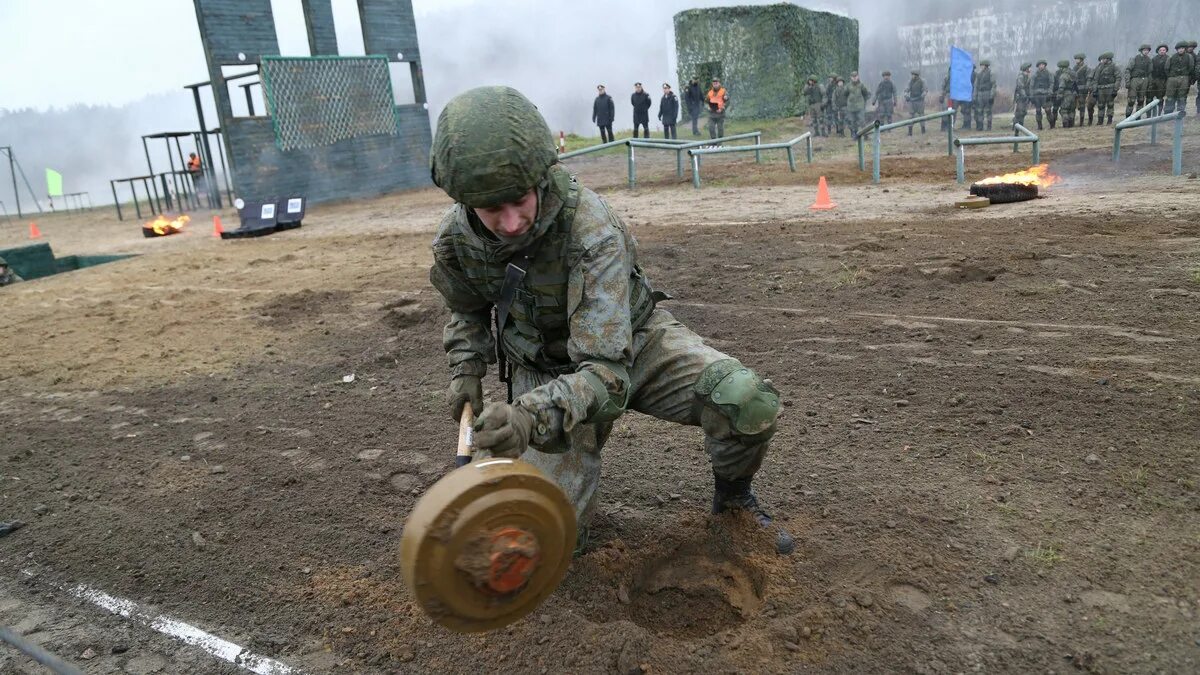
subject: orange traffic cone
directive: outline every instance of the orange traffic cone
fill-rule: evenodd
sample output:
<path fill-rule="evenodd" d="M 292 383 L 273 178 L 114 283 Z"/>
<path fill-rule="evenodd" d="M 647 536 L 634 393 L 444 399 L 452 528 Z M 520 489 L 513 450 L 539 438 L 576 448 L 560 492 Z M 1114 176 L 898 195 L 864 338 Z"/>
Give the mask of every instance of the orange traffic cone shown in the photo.
<path fill-rule="evenodd" d="M 829 210 L 837 207 L 837 204 L 831 201 L 825 176 L 821 176 L 819 180 L 817 194 L 816 202 L 809 207 L 813 210 Z"/>
<path fill-rule="evenodd" d="M 221 220 L 218 215 L 214 215 L 213 220 L 213 236 L 219 238 L 223 232 L 223 228 Z"/>
<path fill-rule="evenodd" d="M 29 228 L 29 239 L 38 239 L 42 237 L 40 230 L 37 226 L 36 223 L 31 221 Z"/>

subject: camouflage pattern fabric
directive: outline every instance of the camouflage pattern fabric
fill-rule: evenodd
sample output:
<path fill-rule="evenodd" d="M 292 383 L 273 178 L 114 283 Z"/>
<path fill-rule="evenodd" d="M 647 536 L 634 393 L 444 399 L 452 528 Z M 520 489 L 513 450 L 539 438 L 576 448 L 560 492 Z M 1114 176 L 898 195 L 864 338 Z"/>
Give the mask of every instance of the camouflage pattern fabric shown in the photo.
<path fill-rule="evenodd" d="M 0 257 L 0 287 L 22 282 L 24 280 L 9 267 L 6 261 L 3 257 Z"/>

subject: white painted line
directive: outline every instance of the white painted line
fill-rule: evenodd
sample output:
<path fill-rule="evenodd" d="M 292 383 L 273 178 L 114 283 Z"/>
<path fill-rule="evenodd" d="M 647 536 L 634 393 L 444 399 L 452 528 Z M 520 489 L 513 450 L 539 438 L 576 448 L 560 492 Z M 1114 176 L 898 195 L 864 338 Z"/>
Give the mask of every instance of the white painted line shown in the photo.
<path fill-rule="evenodd" d="M 177 619 L 163 615 L 154 615 L 142 609 L 136 602 L 114 596 L 86 585 L 81 584 L 70 588 L 61 587 L 75 597 L 88 601 L 109 612 L 129 619 L 134 622 L 199 648 L 211 655 L 240 667 L 257 675 L 302 675 L 302 671 L 270 658 L 249 651 L 238 645 Z M 34 572 L 24 568 L 21 573 L 28 577 L 35 577 Z"/>

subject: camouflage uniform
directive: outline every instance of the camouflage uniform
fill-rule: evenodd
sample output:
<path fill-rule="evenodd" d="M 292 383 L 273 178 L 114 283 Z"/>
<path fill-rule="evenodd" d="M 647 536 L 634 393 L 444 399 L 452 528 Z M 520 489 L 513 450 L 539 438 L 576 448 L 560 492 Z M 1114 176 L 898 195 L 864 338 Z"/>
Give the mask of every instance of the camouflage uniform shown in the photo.
<path fill-rule="evenodd" d="M 1198 45 L 1197 41 L 1193 40 L 1189 42 L 1187 52 L 1192 59 L 1193 67 L 1190 83 L 1194 86 L 1200 78 L 1200 58 L 1196 55 L 1195 51 Z M 1197 87 L 1196 110 L 1200 115 L 1200 87 Z M 1186 109 L 1186 100 L 1185 107 Z"/>
<path fill-rule="evenodd" d="M 986 130 L 992 130 L 993 111 L 996 89 L 995 81 L 991 71 L 989 60 L 983 60 L 979 63 L 982 69 L 975 80 L 974 91 L 974 113 L 976 130 L 984 130 L 986 121 Z"/>
<path fill-rule="evenodd" d="M 1195 65 L 1191 57 L 1186 52 L 1187 43 L 1182 41 L 1176 44 L 1177 53 L 1171 56 L 1167 66 L 1167 76 L 1165 96 L 1166 102 L 1164 112 L 1168 114 L 1178 109 L 1186 111 L 1186 106 L 1192 77 L 1195 71 Z"/>
<path fill-rule="evenodd" d="M 879 121 L 884 124 L 891 124 L 893 120 L 896 98 L 896 93 L 895 86 L 891 79 L 891 75 L 890 71 L 882 71 L 883 80 L 877 85 L 874 96 L 873 103 L 876 107 L 876 116 Z"/>
<path fill-rule="evenodd" d="M 835 118 L 837 121 L 838 136 L 843 136 L 847 121 L 848 92 L 849 88 L 846 84 L 844 79 L 839 77 L 833 95 L 833 103 L 835 110 Z"/>
<path fill-rule="evenodd" d="M 1075 71 L 1070 68 L 1068 61 L 1068 66 L 1059 83 L 1058 99 L 1060 111 L 1060 117 L 1063 128 L 1070 128 L 1074 127 L 1077 91 L 1075 75 Z"/>
<path fill-rule="evenodd" d="M 1139 110 L 1151 101 L 1145 96 L 1150 90 L 1150 69 L 1153 64 L 1150 59 L 1150 45 L 1142 45 L 1138 50 L 1138 54 L 1129 60 L 1129 65 L 1125 67 L 1125 87 L 1129 100 L 1125 102 L 1125 117 L 1132 115 L 1134 110 Z"/>
<path fill-rule="evenodd" d="M 839 76 L 836 74 L 831 74 L 828 82 L 825 88 L 823 108 L 825 113 L 826 127 L 827 135 L 831 135 L 836 129 L 840 136 L 842 134 L 841 123 L 838 119 L 835 98 Z"/>
<path fill-rule="evenodd" d="M 806 87 L 802 90 L 802 95 L 807 105 L 806 113 L 810 131 L 816 136 L 828 135 L 822 133 L 824 128 L 823 122 L 824 118 L 822 107 L 822 103 L 824 99 L 824 93 L 815 75 L 809 77 Z"/>
<path fill-rule="evenodd" d="M 1038 67 L 1032 78 L 1030 101 L 1034 108 L 1038 131 L 1043 129 L 1043 113 L 1051 93 L 1052 83 L 1051 73 L 1045 67 L 1048 63 L 1044 60 L 1040 60 L 1036 63 Z"/>
<path fill-rule="evenodd" d="M 1086 54 L 1080 53 L 1075 55 L 1076 62 L 1074 73 L 1077 94 L 1076 99 L 1076 104 L 1078 111 L 1077 126 L 1083 126 L 1085 117 L 1085 107 L 1090 106 L 1094 112 L 1094 102 L 1091 96 L 1091 70 L 1086 64 Z"/>
<path fill-rule="evenodd" d="M 950 90 L 950 75 L 949 70 L 943 81 L 941 94 L 938 99 L 941 110 L 939 112 L 944 111 L 947 107 L 947 102 L 949 98 Z M 951 117 L 943 117 L 941 120 L 940 129 L 944 131 L 952 125 Z"/>
<path fill-rule="evenodd" d="M 1061 95 L 1060 90 L 1063 85 L 1063 79 L 1070 73 L 1067 60 L 1061 60 L 1057 63 L 1058 69 L 1054 72 L 1050 94 L 1047 105 L 1048 111 L 1048 119 L 1050 129 L 1054 129 L 1058 121 L 1061 110 Z"/>
<path fill-rule="evenodd" d="M 1031 87 L 1032 79 L 1030 75 L 1030 71 L 1032 64 L 1027 62 L 1021 65 L 1014 90 L 1014 123 L 1024 125 L 1027 109 L 1031 94 Z"/>
<path fill-rule="evenodd" d="M 1156 54 L 1151 60 L 1151 74 L 1147 94 L 1147 102 L 1156 98 L 1160 101 L 1158 109 L 1160 115 L 1165 105 L 1165 97 L 1167 74 L 1167 68 L 1170 58 L 1168 45 L 1162 43 L 1156 47 Z"/>
<path fill-rule="evenodd" d="M 925 104 L 926 86 L 918 71 L 914 70 L 910 72 L 912 76 L 904 92 L 910 119 L 925 115 Z M 923 120 L 920 125 L 922 135 L 926 133 L 926 125 Z M 913 125 L 909 125 L 908 130 L 908 135 L 913 135 Z M 949 123 L 943 117 L 943 128 Z"/>
<path fill-rule="evenodd" d="M 1121 81 L 1121 76 L 1119 71 L 1112 61 L 1114 56 L 1110 51 L 1100 55 L 1101 63 L 1096 68 L 1093 74 L 1093 84 L 1097 99 L 1099 115 L 1096 124 L 1112 124 L 1114 111 L 1114 100 Z"/>
<path fill-rule="evenodd" d="M 744 507 L 765 525 L 771 524 L 750 490 L 750 479 L 760 467 L 776 425 L 780 397 L 772 385 L 702 340 L 655 303 L 666 296 L 653 291 L 639 263 L 636 241 L 623 221 L 600 196 L 581 186 L 557 161 L 551 133 L 535 107 L 516 91 L 506 87 L 480 87 L 453 98 L 440 115 L 431 155 L 433 180 L 457 201 L 443 218 L 434 237 L 430 279 L 451 312 L 442 337 L 452 376 L 451 416 L 482 397 L 479 381 L 490 363 L 497 363 L 497 335 L 511 388 L 511 405 L 488 403 L 476 423 L 475 444 L 485 451 L 514 439 L 514 452 L 555 480 L 574 504 L 581 525 L 585 526 L 596 502 L 601 465 L 600 453 L 614 422 L 627 408 L 677 423 L 701 427 L 717 486 L 713 512 Z M 536 189 L 538 214 L 531 228 L 519 237 L 502 240 L 483 225 L 475 210 L 515 202 Z M 506 275 L 523 266 L 508 313 L 501 318 Z M 452 398 L 459 378 L 474 380 L 474 396 Z M 510 433 L 497 437 L 502 427 L 491 423 L 506 418 Z"/>
<path fill-rule="evenodd" d="M 871 92 L 863 82 L 858 79 L 858 73 L 854 72 L 850 83 L 845 87 L 844 102 L 847 116 L 848 126 L 851 136 L 857 135 L 864 125 L 866 107 L 871 96 Z"/>
<path fill-rule="evenodd" d="M 961 125 L 961 129 L 970 129 L 971 123 L 974 101 L 958 101 L 954 101 L 955 107 L 962 120 Z M 974 94 L 974 87 L 976 82 L 977 74 L 974 69 L 971 74 L 971 82 Z"/>
<path fill-rule="evenodd" d="M 0 257 L 0 287 L 22 282 L 23 280 L 8 264 L 6 260 L 2 257 Z"/>

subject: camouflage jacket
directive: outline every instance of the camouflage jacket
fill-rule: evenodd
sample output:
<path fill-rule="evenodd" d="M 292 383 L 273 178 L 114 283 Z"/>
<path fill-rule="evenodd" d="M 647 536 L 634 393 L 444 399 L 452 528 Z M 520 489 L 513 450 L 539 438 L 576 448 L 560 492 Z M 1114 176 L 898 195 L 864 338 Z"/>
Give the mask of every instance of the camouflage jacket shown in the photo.
<path fill-rule="evenodd" d="M 652 292 L 637 262 L 637 243 L 621 220 L 595 192 L 577 187 L 565 168 L 554 165 L 540 199 L 539 216 L 532 233 L 542 241 L 513 304 L 500 341 L 505 354 L 515 365 L 556 375 L 552 381 L 519 397 L 514 403 L 534 413 L 538 421 L 532 444 L 540 448 L 556 446 L 576 424 L 585 423 L 603 401 L 584 375 L 590 373 L 602 383 L 610 396 L 624 401 L 630 388 L 628 371 L 632 364 L 632 334 L 653 312 Z M 507 263 L 517 251 L 495 239 L 467 206 L 456 204 L 444 216 L 433 241 L 434 262 L 430 272 L 431 283 L 442 295 L 451 315 L 442 336 L 453 377 L 461 374 L 484 375 L 487 363 L 495 363 L 491 311 L 499 300 Z"/>
<path fill-rule="evenodd" d="M 994 99 L 996 91 L 996 85 L 992 74 L 990 68 L 984 68 L 978 74 L 974 83 L 973 95 L 974 101 L 986 101 Z"/>
<path fill-rule="evenodd" d="M 1164 54 L 1157 54 L 1152 58 L 1151 65 L 1151 78 L 1164 81 L 1167 77 L 1167 65 L 1171 56 Z"/>
<path fill-rule="evenodd" d="M 1107 90 L 1111 91 L 1119 87 L 1121 78 L 1120 73 L 1115 64 L 1110 62 L 1106 64 L 1102 63 L 1095 68 L 1092 75 L 1093 89 L 1098 92 Z"/>
<path fill-rule="evenodd" d="M 1031 87 L 1032 79 L 1029 75 L 1022 72 L 1017 79 L 1014 92 L 1014 101 L 1020 103 L 1028 100 L 1031 94 Z"/>
<path fill-rule="evenodd" d="M 1068 68 L 1060 68 L 1054 73 L 1052 89 L 1052 95 L 1057 96 L 1061 96 L 1069 91 L 1074 92 L 1074 83 L 1072 71 Z"/>
<path fill-rule="evenodd" d="M 1036 70 L 1032 78 L 1031 93 L 1032 96 L 1044 96 L 1051 93 L 1052 81 L 1051 72 L 1047 69 Z"/>
<path fill-rule="evenodd" d="M 911 102 L 919 101 L 925 99 L 925 82 L 919 77 L 914 80 L 910 80 L 905 90 L 905 97 L 906 101 Z M 944 88 L 944 93 L 948 93 L 948 81 Z"/>
<path fill-rule="evenodd" d="M 809 106 L 819 106 L 824 99 L 824 93 L 820 85 L 815 83 L 807 85 L 802 92 L 805 100 Z"/>
<path fill-rule="evenodd" d="M 877 86 L 874 95 L 874 99 L 876 103 L 890 103 L 895 101 L 896 95 L 895 84 L 890 80 L 881 80 Z"/>
<path fill-rule="evenodd" d="M 844 105 L 848 111 L 855 112 L 864 111 L 871 96 L 870 91 L 865 84 L 860 81 L 856 83 L 851 82 L 846 85 L 843 97 Z"/>
<path fill-rule="evenodd" d="M 1130 79 L 1135 78 L 1147 78 L 1151 76 L 1152 62 L 1150 57 L 1139 53 L 1132 58 L 1129 63 L 1126 70 L 1127 75 Z"/>
<path fill-rule="evenodd" d="M 1092 69 L 1084 63 L 1077 65 L 1074 71 L 1077 90 L 1081 93 L 1086 93 L 1090 91 L 1093 86 L 1093 82 L 1091 81 Z"/>

